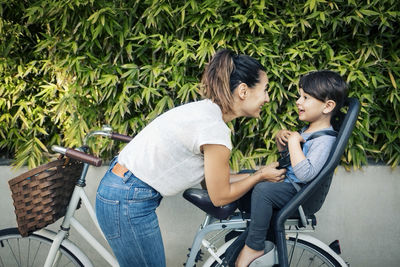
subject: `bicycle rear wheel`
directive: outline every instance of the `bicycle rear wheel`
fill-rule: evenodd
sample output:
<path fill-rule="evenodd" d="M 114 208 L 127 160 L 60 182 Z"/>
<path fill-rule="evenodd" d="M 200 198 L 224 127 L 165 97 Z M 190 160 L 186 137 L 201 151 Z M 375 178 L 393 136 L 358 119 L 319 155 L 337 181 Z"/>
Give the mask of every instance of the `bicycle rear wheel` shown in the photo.
<path fill-rule="evenodd" d="M 294 238 L 290 238 L 286 241 L 288 253 L 290 266 L 303 267 L 321 266 L 338 267 L 342 266 L 330 253 L 319 247 L 311 243 L 304 240 L 298 239 L 296 244 Z M 214 267 L 218 267 L 223 266 L 216 261 L 209 266 Z M 225 252 L 220 256 L 221 260 L 225 258 Z"/>
<path fill-rule="evenodd" d="M 52 240 L 46 237 L 36 234 L 32 234 L 27 237 L 21 237 L 17 228 L 10 228 L 6 229 L 0 230 L 0 266 L 24 266 L 43 267 L 52 242 Z M 84 264 L 72 253 L 65 247 L 61 245 L 59 250 L 60 256 L 57 266 L 84 266 Z"/>

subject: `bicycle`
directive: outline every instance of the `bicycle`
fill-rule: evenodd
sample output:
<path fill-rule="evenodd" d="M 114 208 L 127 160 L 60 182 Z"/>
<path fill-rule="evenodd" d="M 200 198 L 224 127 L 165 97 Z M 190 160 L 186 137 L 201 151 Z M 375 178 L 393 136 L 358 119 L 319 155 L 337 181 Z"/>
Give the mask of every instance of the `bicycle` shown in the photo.
<path fill-rule="evenodd" d="M 85 153 L 87 146 L 77 150 L 53 145 L 52 150 L 73 159 L 83 162 L 81 174 L 77 180 L 62 222 L 60 228 L 57 233 L 46 228 L 40 229 L 23 238 L 17 228 L 11 228 L 0 230 L 0 265 L 5 266 L 88 266 L 93 266 L 90 260 L 80 248 L 68 239 L 71 226 L 76 229 L 79 235 L 85 240 L 112 266 L 119 266 L 115 258 L 74 216 L 75 212 L 79 207 L 80 202 L 86 207 L 92 221 L 101 234 L 102 233 L 98 224 L 93 207 L 90 203 L 84 189 L 86 185 L 86 175 L 90 165 L 101 166 L 101 159 Z M 338 163 L 356 121 L 359 109 L 359 101 L 354 99 L 350 99 L 349 108 L 338 136 L 336 148 L 332 153 L 323 171 L 308 185 L 302 188 L 288 204 L 279 211 L 274 222 L 276 245 L 273 249 L 274 253 L 259 266 L 272 266 L 278 263 L 282 266 L 291 266 L 295 263 L 299 266 L 308 265 L 347 266 L 346 262 L 339 257 L 340 251 L 337 240 L 329 246 L 315 238 L 305 234 L 315 229 L 316 222 L 314 214 L 321 206 L 327 192 L 334 170 Z M 185 191 L 183 197 L 205 212 L 206 216 L 194 238 L 185 266 L 195 266 L 201 257 L 201 249 L 202 245 L 211 255 L 202 266 L 223 266 L 224 253 L 229 246 L 247 226 L 250 217 L 241 211 L 237 211 L 238 203 L 236 202 L 220 207 L 213 206 L 205 190 L 194 188 Z M 84 146 L 90 137 L 98 135 L 125 142 L 131 141 L 131 137 L 112 132 L 112 128 L 104 127 L 99 131 L 89 132 L 84 141 Z M 305 213 L 296 218 L 288 218 L 304 203 Z M 306 205 L 310 198 L 314 204 L 318 198 L 318 205 Z M 208 235 L 212 232 L 217 233 L 210 237 Z M 319 194 L 315 194 L 316 189 Z"/>

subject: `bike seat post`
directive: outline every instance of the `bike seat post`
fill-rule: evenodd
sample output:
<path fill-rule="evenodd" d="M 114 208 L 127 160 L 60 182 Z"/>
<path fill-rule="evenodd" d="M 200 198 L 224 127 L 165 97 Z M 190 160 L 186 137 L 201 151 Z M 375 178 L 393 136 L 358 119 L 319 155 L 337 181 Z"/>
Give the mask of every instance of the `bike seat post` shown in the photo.
<path fill-rule="evenodd" d="M 207 214 L 204 220 L 202 225 L 201 226 L 202 229 L 208 225 L 210 224 L 211 217 Z"/>

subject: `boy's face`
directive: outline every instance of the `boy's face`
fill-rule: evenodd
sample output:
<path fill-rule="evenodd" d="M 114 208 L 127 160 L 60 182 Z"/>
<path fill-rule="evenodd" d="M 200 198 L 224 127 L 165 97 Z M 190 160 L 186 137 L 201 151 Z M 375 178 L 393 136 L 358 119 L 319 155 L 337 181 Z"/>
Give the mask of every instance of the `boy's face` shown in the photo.
<path fill-rule="evenodd" d="M 298 110 L 299 120 L 309 122 L 311 123 L 320 120 L 325 119 L 328 114 L 330 117 L 330 108 L 327 109 L 327 102 L 333 100 L 323 101 L 319 100 L 312 96 L 304 92 L 302 88 L 300 88 L 299 91 L 300 96 L 296 102 L 296 105 Z"/>

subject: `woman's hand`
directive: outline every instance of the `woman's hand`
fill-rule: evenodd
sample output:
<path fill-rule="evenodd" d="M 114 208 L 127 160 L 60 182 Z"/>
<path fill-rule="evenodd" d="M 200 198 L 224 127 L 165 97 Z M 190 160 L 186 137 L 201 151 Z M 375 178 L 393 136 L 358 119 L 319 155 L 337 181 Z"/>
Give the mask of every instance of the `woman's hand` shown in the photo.
<path fill-rule="evenodd" d="M 276 168 L 280 165 L 279 164 L 278 162 L 274 162 L 270 164 L 262 167 L 254 174 L 258 174 L 260 178 L 260 181 L 279 182 L 283 181 L 285 177 L 286 171 L 286 169 L 278 169 Z"/>
<path fill-rule="evenodd" d="M 276 135 L 275 138 L 277 147 L 279 151 L 282 151 L 286 145 L 290 136 L 292 132 L 285 129 L 281 129 Z"/>

